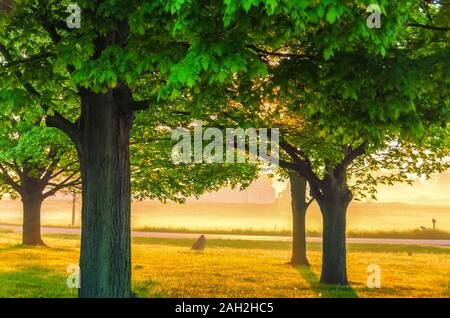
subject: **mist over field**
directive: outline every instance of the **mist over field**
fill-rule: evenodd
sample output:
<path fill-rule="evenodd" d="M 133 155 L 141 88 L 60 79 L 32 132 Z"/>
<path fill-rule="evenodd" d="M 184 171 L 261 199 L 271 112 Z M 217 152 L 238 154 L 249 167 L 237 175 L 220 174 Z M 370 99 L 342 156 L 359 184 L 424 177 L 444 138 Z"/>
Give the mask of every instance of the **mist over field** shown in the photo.
<path fill-rule="evenodd" d="M 292 221 L 289 188 L 288 184 L 270 180 L 266 177 L 262 177 L 246 190 L 230 189 L 222 189 L 217 192 L 204 194 L 199 200 L 189 198 L 185 204 L 169 203 L 165 204 L 150 200 L 132 203 L 132 228 L 154 227 L 161 228 L 177 228 L 222 230 L 262 230 L 273 231 L 290 230 Z M 449 190 L 450 173 L 436 176 L 429 180 L 422 182 L 418 180 L 413 187 L 405 184 L 379 188 L 379 202 L 351 202 L 347 217 L 348 223 L 347 230 L 382 231 L 419 229 L 422 227 L 431 228 L 433 218 L 437 220 L 436 229 L 450 231 L 450 201 L 444 197 Z M 72 196 L 56 196 L 44 202 L 42 217 L 43 225 L 67 226 L 71 224 Z M 0 223 L 21 224 L 22 220 L 21 201 L 3 200 L 0 203 Z M 307 230 L 318 231 L 322 229 L 322 218 L 317 204 L 313 203 L 307 213 Z M 77 200 L 76 225 L 80 226 L 80 204 Z"/>

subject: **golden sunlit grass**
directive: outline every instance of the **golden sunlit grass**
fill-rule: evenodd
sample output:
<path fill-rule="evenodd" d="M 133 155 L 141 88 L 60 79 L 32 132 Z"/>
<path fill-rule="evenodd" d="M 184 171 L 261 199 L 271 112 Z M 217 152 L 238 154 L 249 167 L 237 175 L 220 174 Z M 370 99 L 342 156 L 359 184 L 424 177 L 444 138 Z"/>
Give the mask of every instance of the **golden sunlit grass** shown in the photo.
<path fill-rule="evenodd" d="M 450 297 L 450 249 L 446 248 L 414 246 L 355 244 L 349 245 L 348 264 L 350 287 L 324 287 L 317 283 L 320 272 L 320 244 L 308 244 L 311 269 L 295 268 L 285 264 L 289 257 L 290 244 L 285 242 L 265 242 L 209 240 L 207 249 L 202 253 L 191 252 L 190 247 L 193 241 L 186 239 L 165 239 L 135 238 L 133 242 L 133 288 L 139 297 Z M 66 288 L 67 265 L 78 263 L 79 251 L 79 237 L 72 235 L 45 235 L 44 240 L 50 247 L 41 247 L 33 248 L 20 246 L 20 233 L 2 232 L 0 236 L 0 297 L 76 297 L 76 291 Z M 381 289 L 366 289 L 367 269 L 368 264 L 378 264 L 382 269 Z"/>
<path fill-rule="evenodd" d="M 407 239 L 423 239 L 450 240 L 450 231 L 427 229 L 417 229 L 413 230 L 392 230 L 388 231 L 354 230 L 347 231 L 347 237 L 360 238 L 384 238 Z M 236 235 L 277 236 L 292 236 L 292 230 L 257 230 L 251 228 L 243 229 L 196 229 L 180 227 L 147 227 L 132 229 L 135 231 L 181 233 L 223 234 Z M 306 235 L 309 237 L 322 237 L 322 231 L 307 230 Z"/>

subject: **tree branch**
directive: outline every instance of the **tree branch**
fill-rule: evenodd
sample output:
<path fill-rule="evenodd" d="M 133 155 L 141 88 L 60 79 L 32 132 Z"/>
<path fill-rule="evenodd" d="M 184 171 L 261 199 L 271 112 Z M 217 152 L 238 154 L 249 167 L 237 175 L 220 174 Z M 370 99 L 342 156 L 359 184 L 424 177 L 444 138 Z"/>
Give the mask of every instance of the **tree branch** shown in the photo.
<path fill-rule="evenodd" d="M 150 108 L 151 101 L 150 100 L 147 100 L 143 101 L 135 101 L 131 102 L 128 108 L 131 112 L 132 111 L 146 110 Z"/>
<path fill-rule="evenodd" d="M 50 176 L 49 180 L 51 180 L 55 178 L 61 174 L 65 172 L 67 172 L 67 168 L 68 168 L 76 164 L 77 163 L 79 162 L 77 161 L 75 161 L 70 163 L 66 165 L 65 164 L 65 168 L 60 170 L 52 175 Z"/>
<path fill-rule="evenodd" d="M 21 195 L 22 195 L 21 186 L 15 181 L 13 179 L 9 174 L 6 168 L 0 163 L 0 169 L 2 172 L 1 176 L 3 176 L 4 181 L 9 185 L 16 191 Z"/>
<path fill-rule="evenodd" d="M 46 123 L 48 127 L 51 127 L 59 129 L 67 134 L 72 141 L 76 144 L 78 145 L 80 141 L 79 134 L 78 130 L 76 125 L 63 116 L 59 113 L 54 111 L 54 115 L 50 116 L 46 116 Z"/>
<path fill-rule="evenodd" d="M 46 115 L 46 122 L 49 127 L 57 128 L 61 130 L 67 134 L 75 143 L 79 143 L 78 132 L 76 126 L 57 111 L 53 111 L 54 114 L 52 116 Z M 27 91 L 32 95 L 40 99 L 41 95 L 29 82 L 23 81 L 23 75 L 20 71 L 16 70 L 15 75 L 19 80 Z M 8 64 L 15 63 L 10 53 L 6 47 L 0 42 L 0 52 L 4 57 Z M 47 105 L 43 104 L 42 107 L 46 112 L 51 108 Z"/>
<path fill-rule="evenodd" d="M 299 150 L 295 147 L 285 141 L 280 141 L 280 147 L 294 160 L 296 164 L 296 168 L 294 170 L 298 171 L 302 175 L 309 181 L 310 185 L 319 188 L 322 186 L 321 181 L 315 174 L 312 169 L 308 159 L 301 159 L 297 154 Z"/>
<path fill-rule="evenodd" d="M 51 53 L 42 53 L 44 54 L 40 54 L 19 60 L 13 61 L 4 65 L 7 68 L 14 66 L 31 62 L 38 60 L 47 58 L 55 55 Z"/>
<path fill-rule="evenodd" d="M 347 155 L 346 156 L 337 167 L 337 169 L 342 169 L 340 168 L 346 169 L 353 161 L 355 159 L 360 156 L 364 154 L 366 149 L 366 142 L 364 142 L 354 149 L 351 147 L 349 147 L 349 151 Z"/>
<path fill-rule="evenodd" d="M 54 188 L 42 194 L 43 198 L 46 198 L 53 195 L 58 191 L 66 187 L 75 186 L 80 184 L 81 182 L 81 178 L 79 175 L 76 179 L 69 182 L 68 181 L 78 174 L 78 172 L 74 172 L 60 183 L 58 184 L 48 183 L 48 185 L 54 186 Z"/>
<path fill-rule="evenodd" d="M 311 58 L 309 59 L 315 58 L 314 56 L 305 54 L 299 54 L 285 53 L 281 53 L 274 51 L 270 52 L 256 47 L 257 46 L 250 45 L 245 46 L 249 49 L 256 51 L 258 53 L 263 56 L 273 56 L 285 58 Z"/>
<path fill-rule="evenodd" d="M 409 23 L 408 26 L 414 27 L 418 27 L 428 29 L 440 31 L 444 31 L 446 32 L 450 31 L 450 27 L 443 27 L 430 25 L 426 25 L 417 23 Z"/>
<path fill-rule="evenodd" d="M 306 206 L 307 208 L 314 202 L 315 198 L 314 197 L 310 198 L 306 203 Z"/>

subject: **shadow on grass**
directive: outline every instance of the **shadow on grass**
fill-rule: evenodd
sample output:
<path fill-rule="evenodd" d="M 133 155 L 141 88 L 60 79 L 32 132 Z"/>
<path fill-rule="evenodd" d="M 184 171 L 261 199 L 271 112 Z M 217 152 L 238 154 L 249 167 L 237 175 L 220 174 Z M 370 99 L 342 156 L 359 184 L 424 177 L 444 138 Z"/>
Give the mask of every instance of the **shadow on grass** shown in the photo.
<path fill-rule="evenodd" d="M 156 284 L 153 280 L 149 279 L 144 281 L 134 282 L 132 284 L 132 289 L 135 294 L 135 297 L 140 298 L 167 298 L 170 296 L 165 295 L 160 292 L 156 291 L 153 290 Z"/>
<path fill-rule="evenodd" d="M 77 289 L 68 289 L 66 282 L 68 277 L 63 274 L 58 273 L 55 271 L 44 267 L 29 265 L 31 266 L 22 266 L 16 271 L 4 272 L 0 272 L 0 297 L 3 298 L 62 298 L 76 297 L 77 293 Z"/>
<path fill-rule="evenodd" d="M 68 248 L 54 247 L 47 245 L 43 245 L 33 246 L 27 245 L 18 244 L 9 246 L 2 247 L 1 246 L 0 251 L 6 251 L 4 252 L 11 251 L 29 250 L 34 249 L 49 249 L 53 251 L 68 251 L 72 250 Z"/>
<path fill-rule="evenodd" d="M 300 274 L 314 291 L 316 292 L 319 297 L 326 298 L 358 298 L 357 292 L 351 287 L 347 285 L 329 285 L 321 284 L 317 275 L 313 272 L 311 268 L 306 266 L 298 266 L 294 268 L 296 268 Z"/>
<path fill-rule="evenodd" d="M 3 247 L 0 248 L 0 251 L 9 251 L 22 250 L 26 250 L 31 249 L 34 247 L 32 246 L 25 245 L 19 244 L 15 244 L 17 245 L 10 245 Z"/>
<path fill-rule="evenodd" d="M 76 298 L 78 293 L 77 289 L 71 289 L 67 287 L 67 280 L 69 273 L 63 274 L 49 268 L 32 265 L 18 267 L 16 271 L 0 272 L 0 298 Z M 151 280 L 137 282 L 133 282 L 133 290 L 137 295 L 137 297 L 166 298 L 167 296 L 153 290 L 155 283 Z M 20 245 L 9 247 L 12 248 L 23 247 Z"/>

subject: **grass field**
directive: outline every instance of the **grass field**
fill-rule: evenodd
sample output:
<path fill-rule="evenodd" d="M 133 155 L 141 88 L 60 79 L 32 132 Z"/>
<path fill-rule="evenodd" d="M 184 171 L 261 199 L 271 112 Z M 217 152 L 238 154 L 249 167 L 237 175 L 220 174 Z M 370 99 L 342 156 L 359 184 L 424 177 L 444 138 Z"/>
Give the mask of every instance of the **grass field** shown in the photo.
<path fill-rule="evenodd" d="M 362 230 L 351 230 L 347 232 L 347 237 L 360 238 L 382 238 L 405 239 L 435 239 L 450 240 L 450 232 L 448 231 L 428 229 L 423 230 L 419 229 L 414 230 L 394 230 L 384 231 Z M 281 230 L 277 231 L 273 230 L 256 230 L 251 228 L 245 229 L 195 229 L 179 227 L 150 227 L 146 226 L 146 227 L 134 229 L 136 231 L 158 232 L 181 233 L 192 233 L 215 234 L 246 235 L 278 236 L 292 236 L 292 230 Z M 322 237 L 321 231 L 307 230 L 307 237 Z"/>
<path fill-rule="evenodd" d="M 427 229 L 417 229 L 415 230 L 394 230 L 384 231 L 362 230 L 353 230 L 347 231 L 347 237 L 352 238 L 381 238 L 404 239 L 419 239 L 442 240 L 450 240 L 450 231 Z M 260 230 L 251 228 L 243 229 L 195 229 L 184 227 L 153 227 L 145 226 L 147 227 L 133 228 L 133 231 L 144 232 L 186 233 L 205 234 L 245 235 L 266 236 L 292 236 L 292 230 Z M 321 231 L 307 230 L 307 237 L 322 237 Z M 45 227 L 54 228 L 73 228 L 80 229 L 80 227 L 50 225 Z M 7 225 L 22 226 L 19 223 L 11 224 L 0 223 L 0 225 Z"/>
<path fill-rule="evenodd" d="M 350 287 L 323 286 L 318 283 L 320 272 L 320 244 L 308 244 L 311 268 L 294 268 L 285 264 L 289 257 L 290 244 L 285 242 L 260 242 L 225 240 L 209 240 L 207 249 L 202 253 L 196 253 L 189 251 L 193 240 L 183 239 L 165 239 L 133 238 L 133 288 L 139 297 L 450 297 L 450 248 L 415 246 L 349 244 L 348 265 Z M 66 287 L 66 280 L 69 275 L 66 271 L 68 264 L 77 264 L 79 255 L 79 237 L 75 235 L 45 235 L 44 240 L 50 246 L 35 248 L 20 246 L 20 233 L 3 230 L 0 233 L 0 297 L 76 297 L 76 291 Z M 366 267 L 372 263 L 381 266 L 381 289 L 367 289 L 366 284 L 368 274 Z"/>

